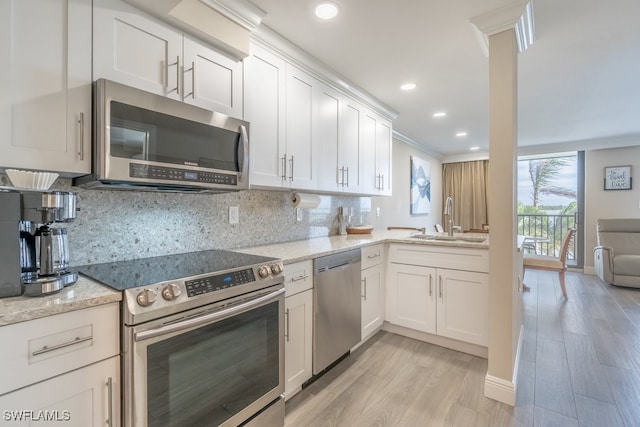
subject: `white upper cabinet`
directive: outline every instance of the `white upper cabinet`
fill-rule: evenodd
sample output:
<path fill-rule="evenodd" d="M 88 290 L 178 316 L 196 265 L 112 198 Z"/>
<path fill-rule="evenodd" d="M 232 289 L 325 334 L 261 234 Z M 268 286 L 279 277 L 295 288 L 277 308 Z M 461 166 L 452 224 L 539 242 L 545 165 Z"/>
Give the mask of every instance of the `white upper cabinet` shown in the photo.
<path fill-rule="evenodd" d="M 10 167 L 56 171 L 70 175 L 76 175 L 90 172 L 91 86 L 91 0 L 9 0 L 0 2 L 0 55 L 8 61 L 0 69 L 0 90 L 3 94 L 0 98 L 0 167 Z"/>
<path fill-rule="evenodd" d="M 285 160 L 282 153 L 286 152 L 285 126 L 286 90 L 286 65 L 285 61 L 256 45 L 252 45 L 252 55 L 245 60 L 245 119 L 249 121 L 250 127 L 249 131 L 251 156 L 250 173 L 250 182 L 254 185 L 260 185 L 274 187 L 282 187 L 285 182 Z"/>
<path fill-rule="evenodd" d="M 288 63 L 287 68 L 286 99 L 286 151 L 282 156 L 285 160 L 285 175 L 290 186 L 299 189 L 316 189 L 315 167 L 314 162 L 316 143 L 315 129 L 316 125 L 317 101 L 315 85 L 319 84 L 313 77 Z"/>
<path fill-rule="evenodd" d="M 391 123 L 339 90 L 290 63 L 275 52 L 254 43 L 251 48 L 251 56 L 245 60 L 245 119 L 250 122 L 251 154 L 251 186 L 317 190 L 323 192 L 380 195 L 391 195 Z"/>
<path fill-rule="evenodd" d="M 341 185 L 345 178 L 344 171 L 340 171 L 339 160 L 339 156 L 341 115 L 342 97 L 338 92 L 321 83 L 318 89 L 317 142 L 319 150 L 319 154 L 317 160 L 317 166 L 318 188 L 323 190 L 332 191 L 339 191 L 343 189 Z"/>
<path fill-rule="evenodd" d="M 378 189 L 380 195 L 392 196 L 392 132 L 391 123 L 388 121 L 380 118 L 377 123 L 376 130 L 376 177 L 380 180 Z"/>
<path fill-rule="evenodd" d="M 177 30 L 146 15 L 142 12 L 117 0 L 95 0 L 94 5 L 94 58 L 94 79 L 104 78 L 143 90 L 186 102 L 210 110 L 237 117 L 242 117 L 242 63 L 229 58 L 204 44 L 189 37 Z"/>

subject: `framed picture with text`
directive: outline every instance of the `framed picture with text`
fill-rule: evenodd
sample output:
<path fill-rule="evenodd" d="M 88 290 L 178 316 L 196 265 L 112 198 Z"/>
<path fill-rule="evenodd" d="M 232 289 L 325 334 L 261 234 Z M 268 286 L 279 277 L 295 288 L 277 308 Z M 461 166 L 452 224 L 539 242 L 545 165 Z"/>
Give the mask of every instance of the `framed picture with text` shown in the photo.
<path fill-rule="evenodd" d="M 611 167 L 605 167 L 604 190 L 630 190 L 632 187 L 631 166 L 615 166 Z"/>

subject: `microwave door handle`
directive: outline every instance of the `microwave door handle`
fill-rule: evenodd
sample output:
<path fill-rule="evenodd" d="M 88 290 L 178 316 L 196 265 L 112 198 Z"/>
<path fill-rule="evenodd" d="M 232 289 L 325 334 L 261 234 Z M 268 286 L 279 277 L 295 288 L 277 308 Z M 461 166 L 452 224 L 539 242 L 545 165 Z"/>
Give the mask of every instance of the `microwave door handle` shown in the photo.
<path fill-rule="evenodd" d="M 243 153 L 238 153 L 243 159 L 241 170 L 241 180 L 244 175 L 248 177 L 249 167 L 249 143 L 247 130 L 245 125 L 241 125 L 240 130 L 242 142 L 242 148 Z M 240 152 L 240 147 L 238 149 Z"/>
<path fill-rule="evenodd" d="M 267 294 L 250 300 L 250 301 L 225 309 L 191 319 L 149 330 L 135 333 L 134 340 L 138 342 L 191 328 L 202 326 L 216 322 L 240 313 L 248 311 L 259 306 L 263 303 L 270 300 L 276 299 L 287 291 L 283 288 L 275 292 L 271 292 Z"/>

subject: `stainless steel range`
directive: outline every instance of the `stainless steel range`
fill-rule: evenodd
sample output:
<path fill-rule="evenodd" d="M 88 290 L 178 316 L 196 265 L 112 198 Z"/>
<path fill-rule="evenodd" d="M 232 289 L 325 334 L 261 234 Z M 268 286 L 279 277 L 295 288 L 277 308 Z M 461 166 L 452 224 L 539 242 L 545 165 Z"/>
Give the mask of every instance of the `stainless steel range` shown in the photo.
<path fill-rule="evenodd" d="M 80 267 L 80 273 L 123 292 L 122 316 L 123 402 L 123 426 L 235 426 L 239 425 L 282 426 L 284 422 L 284 329 L 284 278 L 282 262 L 277 259 L 219 250 L 213 250 Z"/>

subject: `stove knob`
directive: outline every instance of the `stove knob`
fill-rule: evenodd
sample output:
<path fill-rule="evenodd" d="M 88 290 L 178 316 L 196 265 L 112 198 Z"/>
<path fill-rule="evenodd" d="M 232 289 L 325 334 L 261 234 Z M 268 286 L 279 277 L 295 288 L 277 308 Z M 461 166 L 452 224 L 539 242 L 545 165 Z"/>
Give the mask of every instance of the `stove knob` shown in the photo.
<path fill-rule="evenodd" d="M 278 264 L 274 264 L 269 268 L 271 268 L 271 272 L 275 275 L 277 275 L 281 273 L 282 271 L 282 267 Z"/>
<path fill-rule="evenodd" d="M 258 270 L 258 274 L 261 278 L 265 278 L 269 276 L 270 272 L 270 271 L 269 267 L 265 266 L 261 266 Z"/>
<path fill-rule="evenodd" d="M 172 283 L 165 286 L 162 291 L 162 296 L 165 300 L 170 301 L 177 299 L 181 294 L 181 291 L 178 285 Z"/>
<path fill-rule="evenodd" d="M 151 305 L 155 302 L 156 298 L 156 292 L 151 289 L 143 289 L 142 291 L 138 293 L 136 299 L 139 305 L 143 307 L 147 307 Z"/>

